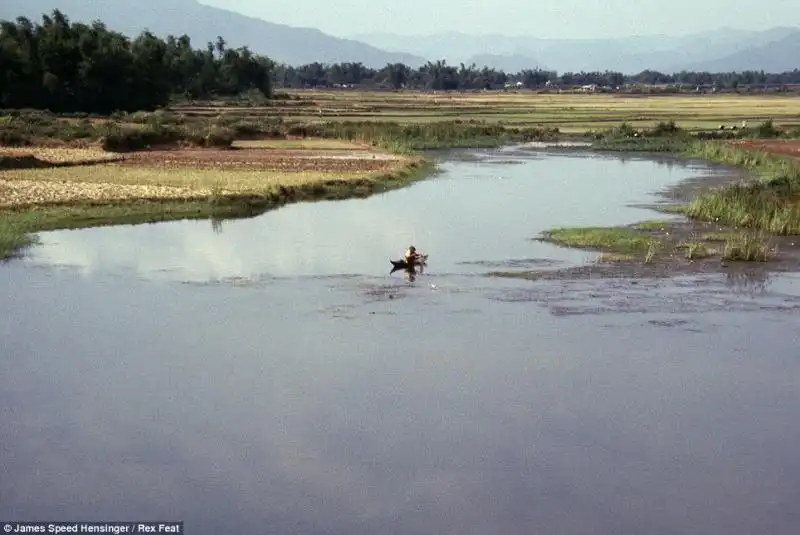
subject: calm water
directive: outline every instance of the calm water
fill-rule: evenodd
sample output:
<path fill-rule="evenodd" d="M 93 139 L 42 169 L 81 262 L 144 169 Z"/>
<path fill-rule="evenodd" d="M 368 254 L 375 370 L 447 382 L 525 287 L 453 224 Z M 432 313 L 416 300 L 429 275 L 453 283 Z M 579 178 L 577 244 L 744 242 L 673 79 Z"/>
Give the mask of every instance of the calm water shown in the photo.
<path fill-rule="evenodd" d="M 618 158 L 536 154 L 531 151 L 483 152 L 484 162 L 447 162 L 442 165 L 444 173 L 437 178 L 366 200 L 291 205 L 254 219 L 226 221 L 215 229 L 210 222 L 188 221 L 47 233 L 42 235 L 42 245 L 33 251 L 31 263 L 75 266 L 85 273 L 132 271 L 143 277 L 203 281 L 212 278 L 329 276 L 345 274 L 383 276 L 389 271 L 388 257 L 399 258 L 409 243 L 430 254 L 430 271 L 439 275 L 483 271 L 475 262 L 506 262 L 510 260 L 541 260 L 580 263 L 597 255 L 530 241 L 542 231 L 558 226 L 611 225 L 664 216 L 628 204 L 661 200 L 654 193 L 699 173 L 698 167 L 682 167 L 644 160 L 622 161 Z"/>
<path fill-rule="evenodd" d="M 528 158 L 512 151 L 486 154 L 486 162 L 448 162 L 442 177 L 368 200 L 290 206 L 252 220 L 224 222 L 221 234 L 202 222 L 48 233 L 30 258 L 0 266 L 0 290 L 8 311 L 0 316 L 0 519 L 185 520 L 187 533 L 431 534 L 795 534 L 800 523 L 800 430 L 795 424 L 800 404 L 798 345 L 800 276 L 764 280 L 707 276 L 661 281 L 524 282 L 483 278 L 487 267 L 512 260 L 582 262 L 587 256 L 527 240 L 543 229 L 559 225 L 623 223 L 656 216 L 624 204 L 653 201 L 652 191 L 698 173 L 698 169 L 640 161 L 538 154 Z M 388 272 L 387 256 L 398 256 L 410 241 L 431 254 L 430 270 L 411 284 Z"/>

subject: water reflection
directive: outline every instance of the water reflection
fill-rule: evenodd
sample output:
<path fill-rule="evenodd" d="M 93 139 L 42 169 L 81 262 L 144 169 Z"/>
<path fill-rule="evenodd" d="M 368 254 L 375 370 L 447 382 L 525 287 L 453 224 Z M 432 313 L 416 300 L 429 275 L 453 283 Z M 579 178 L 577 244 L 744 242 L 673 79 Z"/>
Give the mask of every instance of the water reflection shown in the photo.
<path fill-rule="evenodd" d="M 286 281 L 264 292 L 239 292 L 229 287 L 151 283 L 99 274 L 88 279 L 67 271 L 28 269 L 16 263 L 0 281 L 0 291 L 14 306 L 14 314 L 0 315 L 4 351 L 0 351 L 0 442 L 4 453 L 0 483 L 0 518 L 55 519 L 163 518 L 184 520 L 191 533 L 423 534 L 526 534 L 535 531 L 576 535 L 654 533 L 795 535 L 800 489 L 798 406 L 797 312 L 736 314 L 734 306 L 663 311 L 665 300 L 681 307 L 693 299 L 705 303 L 695 279 L 669 299 L 668 281 L 652 281 L 640 292 L 654 307 L 629 314 L 567 314 L 554 319 L 547 310 L 526 303 L 491 301 L 464 292 L 459 299 L 437 300 L 438 293 L 403 287 L 407 299 L 373 299 L 367 306 L 352 288 L 336 293 L 328 281 Z M 521 285 L 550 293 L 539 297 L 545 303 L 605 292 L 608 305 L 617 309 L 627 281 L 570 283 Z"/>
<path fill-rule="evenodd" d="M 617 225 L 654 217 L 651 211 L 628 204 L 656 201 L 655 192 L 695 175 L 695 168 L 634 157 L 624 163 L 618 155 L 595 155 L 539 153 L 506 150 L 478 152 L 488 158 L 483 161 L 443 161 L 441 175 L 410 187 L 365 199 L 291 205 L 248 219 L 176 222 L 42 233 L 42 244 L 32 250 L 27 262 L 39 265 L 70 265 L 86 273 L 133 271 L 143 277 L 194 280 L 266 276 L 321 276 L 341 274 L 383 275 L 386 257 L 408 243 L 415 243 L 432 253 L 436 273 L 468 273 L 467 261 L 501 262 L 513 258 L 558 260 L 574 265 L 593 260 L 598 255 L 529 240 L 545 229 L 562 226 Z M 519 166 L 501 163 L 510 159 L 525 162 Z"/>
<path fill-rule="evenodd" d="M 749 294 L 749 295 L 764 294 L 768 291 L 772 277 L 771 274 L 762 269 L 738 269 L 727 271 L 725 275 L 726 285 L 736 293 Z"/>
<path fill-rule="evenodd" d="M 413 266 L 403 269 L 404 273 L 404 278 L 409 282 L 416 282 L 417 276 L 423 274 L 424 270 L 424 265 L 419 265 L 417 266 Z"/>

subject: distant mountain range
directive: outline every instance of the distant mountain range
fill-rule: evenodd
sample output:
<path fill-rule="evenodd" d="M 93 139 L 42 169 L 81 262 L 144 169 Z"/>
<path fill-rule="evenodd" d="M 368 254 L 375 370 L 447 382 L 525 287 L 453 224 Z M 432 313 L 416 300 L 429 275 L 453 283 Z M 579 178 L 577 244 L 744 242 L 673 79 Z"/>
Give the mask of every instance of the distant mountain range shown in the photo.
<path fill-rule="evenodd" d="M 800 42 L 800 27 L 777 27 L 763 31 L 751 31 L 726 28 L 701 34 L 682 36 L 641 36 L 601 39 L 542 39 L 531 36 L 512 36 L 499 34 L 473 35 L 458 33 L 406 36 L 379 33 L 359 34 L 352 37 L 387 50 L 402 50 L 422 57 L 446 60 L 449 64 L 470 63 L 477 59 L 489 59 L 498 66 L 508 62 L 514 66 L 525 65 L 529 68 L 545 65 L 561 73 L 571 71 L 613 70 L 632 75 L 647 69 L 670 73 L 685 70 L 762 70 L 776 72 L 789 71 L 800 67 L 800 56 L 797 52 Z"/>
<path fill-rule="evenodd" d="M 770 72 L 789 71 L 800 67 L 800 27 L 778 27 L 763 31 L 751 31 L 726 28 L 701 34 L 682 36 L 641 36 L 599 39 L 543 39 L 532 36 L 513 36 L 500 34 L 474 35 L 453 32 L 430 35 L 405 36 L 379 33 L 358 34 L 349 39 L 335 37 L 311 28 L 301 28 L 273 23 L 219 8 L 204 5 L 195 0 L 163 0 L 149 5 L 131 0 L 0 0 L 0 19 L 12 20 L 21 15 L 40 23 L 42 14 L 58 8 L 74 21 L 88 22 L 100 19 L 111 29 L 133 36 L 146 29 L 159 36 L 188 34 L 197 49 L 221 35 L 230 47 L 247 46 L 254 51 L 291 65 L 314 63 L 360 62 L 369 67 L 380 68 L 389 63 L 403 63 L 412 67 L 443 59 L 452 65 L 475 63 L 479 67 L 487 66 L 511 72 L 539 68 L 567 72 L 611 70 L 634 74 L 647 69 L 670 73 L 683 70 L 710 71 L 764 70 Z"/>
<path fill-rule="evenodd" d="M 13 20 L 20 16 L 25 16 L 35 22 L 41 22 L 41 15 L 59 9 L 74 22 L 88 22 L 99 19 L 111 29 L 133 36 L 146 29 L 163 38 L 169 34 L 180 35 L 185 33 L 192 39 L 194 48 L 204 48 L 208 41 L 214 41 L 221 35 L 230 47 L 247 46 L 255 52 L 266 55 L 276 61 L 293 65 L 313 63 L 361 62 L 368 67 L 379 68 L 389 63 L 402 63 L 415 67 L 425 63 L 426 59 L 407 53 L 389 52 L 355 40 L 338 38 L 310 28 L 300 28 L 268 22 L 226 10 L 200 4 L 195 0 L 161 0 L 157 2 L 128 0 L 0 0 L 0 19 Z"/>
<path fill-rule="evenodd" d="M 795 69 L 800 69 L 800 30 L 796 30 L 783 38 L 729 54 L 718 59 L 697 64 L 689 64 L 686 70 L 697 70 L 701 66 L 706 70 L 714 72 L 723 72 L 747 70 L 763 70 L 767 72 L 782 72 Z"/>

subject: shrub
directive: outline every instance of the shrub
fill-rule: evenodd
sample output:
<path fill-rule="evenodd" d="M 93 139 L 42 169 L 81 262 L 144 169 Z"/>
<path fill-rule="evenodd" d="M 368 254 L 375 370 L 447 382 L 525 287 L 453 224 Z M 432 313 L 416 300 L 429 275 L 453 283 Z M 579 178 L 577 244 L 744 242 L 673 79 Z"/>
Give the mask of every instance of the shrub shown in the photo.
<path fill-rule="evenodd" d="M 185 132 L 178 128 L 169 126 L 156 126 L 148 125 L 140 129 L 129 128 L 123 127 L 113 128 L 105 135 L 102 145 L 104 150 L 119 152 L 134 151 L 149 148 L 155 145 L 163 145 L 178 142 L 186 137 Z"/>

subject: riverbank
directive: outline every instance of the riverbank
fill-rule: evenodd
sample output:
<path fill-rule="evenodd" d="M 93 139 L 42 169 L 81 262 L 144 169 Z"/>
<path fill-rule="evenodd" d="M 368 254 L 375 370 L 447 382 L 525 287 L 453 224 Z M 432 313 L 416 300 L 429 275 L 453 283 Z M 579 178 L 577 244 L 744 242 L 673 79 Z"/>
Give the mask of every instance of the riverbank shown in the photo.
<path fill-rule="evenodd" d="M 435 166 L 419 151 L 433 149 L 497 147 L 507 143 L 557 138 L 558 130 L 514 127 L 456 120 L 426 124 L 402 124 L 390 122 L 336 122 L 285 120 L 280 117 L 249 117 L 239 108 L 218 115 L 197 117 L 165 110 L 148 113 L 121 113 L 106 117 L 59 115 L 41 111 L 16 110 L 0 119 L 0 259 L 20 253 L 35 240 L 28 234 L 54 229 L 190 218 L 251 216 L 290 202 L 361 197 L 405 185 L 430 173 Z"/>
<path fill-rule="evenodd" d="M 680 159 L 690 159 L 726 165 L 731 172 L 692 180 L 661 193 L 669 202 L 649 207 L 657 211 L 686 217 L 644 221 L 625 226 L 614 227 L 558 228 L 543 233 L 535 239 L 559 245 L 603 253 L 597 262 L 584 266 L 544 272 L 492 272 L 493 276 L 524 278 L 529 280 L 624 277 L 657 277 L 736 270 L 767 272 L 800 271 L 800 189 L 800 163 L 795 155 L 800 153 L 800 140 L 749 139 L 729 141 L 698 141 L 682 136 L 635 139 L 602 140 L 594 148 L 630 152 L 671 154 Z"/>
<path fill-rule="evenodd" d="M 163 110 L 154 113 L 120 114 L 104 118 L 58 116 L 44 112 L 18 111 L 0 121 L 2 141 L 16 147 L 0 147 L 0 257 L 11 257 L 33 242 L 29 234 L 39 231 L 123 223 L 211 217 L 248 217 L 289 202 L 360 196 L 404 185 L 427 174 L 433 166 L 419 151 L 441 148 L 494 147 L 514 143 L 557 143 L 577 139 L 592 140 L 594 150 L 623 152 L 662 153 L 737 165 L 759 175 L 759 179 L 721 189 L 697 191 L 678 209 L 694 219 L 785 235 L 800 231 L 800 210 L 776 195 L 781 186 L 791 195 L 800 180 L 796 164 L 786 164 L 793 149 L 781 146 L 778 156 L 765 153 L 749 137 L 775 137 L 781 134 L 770 122 L 740 131 L 689 133 L 670 120 L 640 131 L 625 123 L 603 131 L 565 134 L 556 127 L 524 127 L 460 120 L 419 123 L 320 121 L 297 122 L 279 117 L 248 119 L 239 112 L 196 117 Z M 604 250 L 617 268 L 643 260 L 617 248 L 608 234 L 599 243 L 575 238 L 583 229 L 565 229 L 541 237 L 560 244 Z M 694 246 L 693 235 L 676 227 L 658 239 L 659 251 L 690 249 L 693 262 L 702 254 L 713 258 L 718 248 Z M 687 234 L 683 241 L 673 243 L 665 237 Z M 647 266 L 659 255 L 649 250 Z M 760 236 L 740 238 L 748 242 L 766 239 Z"/>
<path fill-rule="evenodd" d="M 313 149 L 271 149 L 267 147 L 224 151 L 202 150 L 148 151 L 112 156 L 101 150 L 80 152 L 80 164 L 68 165 L 64 162 L 78 161 L 78 156 L 67 149 L 27 149 L 32 153 L 21 157 L 38 163 L 27 168 L 0 171 L 0 258 L 14 257 L 36 242 L 34 234 L 41 231 L 186 219 L 250 217 L 292 202 L 361 197 L 405 186 L 430 174 L 434 165 L 419 156 L 398 155 L 351 145 L 333 150 L 320 141 Z"/>
<path fill-rule="evenodd" d="M 450 119 L 423 123 L 396 121 L 353 120 L 343 121 L 304 117 L 287 117 L 262 114 L 257 109 L 228 107 L 214 109 L 214 113 L 196 115 L 186 110 L 127 113 L 120 113 L 109 116 L 92 116 L 84 114 L 61 115 L 35 110 L 16 110 L 0 116 L 0 146 L 16 147 L 33 146 L 56 146 L 83 147 L 87 145 L 97 145 L 108 151 L 126 152 L 149 148 L 227 148 L 241 140 L 286 140 L 310 138 L 341 140 L 365 144 L 394 152 L 410 152 L 427 149 L 469 147 L 491 147 L 513 142 L 556 138 L 562 134 L 556 127 L 506 124 L 475 120 Z"/>

